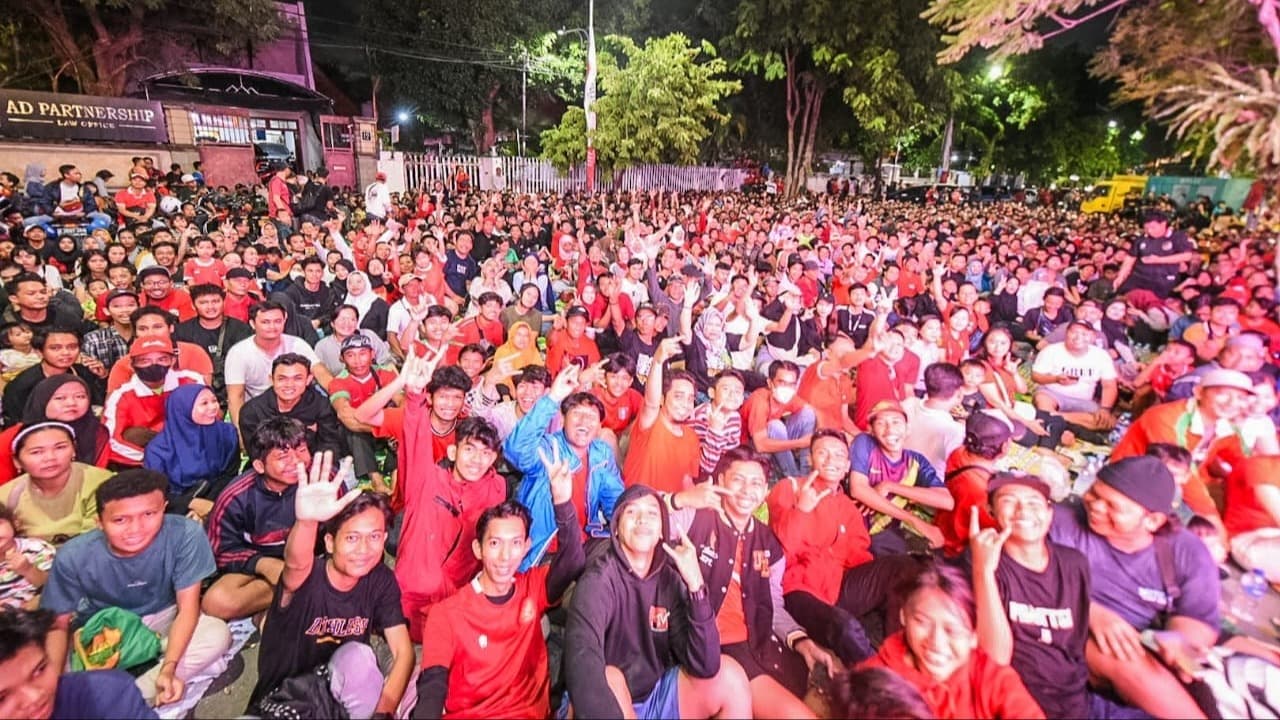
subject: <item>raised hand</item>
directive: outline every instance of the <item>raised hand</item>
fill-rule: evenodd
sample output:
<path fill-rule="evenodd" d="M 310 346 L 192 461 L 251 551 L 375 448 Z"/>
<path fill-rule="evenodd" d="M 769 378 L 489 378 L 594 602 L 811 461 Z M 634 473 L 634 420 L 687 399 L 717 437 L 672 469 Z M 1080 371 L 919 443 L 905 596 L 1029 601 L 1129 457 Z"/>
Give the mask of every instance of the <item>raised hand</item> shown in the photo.
<path fill-rule="evenodd" d="M 703 482 L 684 489 L 676 494 L 676 503 L 680 508 L 701 509 L 714 509 L 725 522 L 730 523 L 723 509 L 722 498 L 734 494 L 729 490 L 711 482 Z"/>
<path fill-rule="evenodd" d="M 604 368 L 608 361 L 607 359 L 596 363 L 584 369 L 579 373 L 578 384 L 581 389 L 588 391 L 604 378 Z"/>
<path fill-rule="evenodd" d="M 811 513 L 823 499 L 832 494 L 833 488 L 820 491 L 815 488 L 815 482 L 818 476 L 818 471 L 814 470 L 800 485 L 796 494 L 796 508 L 802 512 Z"/>
<path fill-rule="evenodd" d="M 984 529 L 980 527 L 978 506 L 971 506 L 969 527 L 970 533 L 969 545 L 971 550 L 973 571 L 975 576 L 981 576 L 994 572 L 999 563 L 1003 546 L 1012 532 L 1012 526 L 1000 531 L 990 528 Z"/>
<path fill-rule="evenodd" d="M 555 378 L 548 394 L 558 403 L 580 388 L 579 377 L 580 371 L 577 365 L 567 363 Z"/>
<path fill-rule="evenodd" d="M 339 493 L 343 488 L 343 478 L 347 471 L 341 471 L 330 480 L 333 458 L 332 452 L 325 451 L 314 456 L 309 472 L 302 463 L 298 464 L 299 483 L 295 495 L 295 516 L 298 522 L 308 521 L 320 523 L 331 519 L 360 495 L 361 489 L 355 488 L 340 497 Z M 342 463 L 344 467 L 348 467 L 351 460 L 348 456 Z"/>
<path fill-rule="evenodd" d="M 560 504 L 571 501 L 573 493 L 573 473 L 567 460 L 562 458 L 559 445 L 553 444 L 552 453 L 549 457 L 542 447 L 537 450 L 541 462 L 546 471 L 551 490 L 553 504 Z"/>
<path fill-rule="evenodd" d="M 664 542 L 662 546 L 667 555 L 672 559 L 685 582 L 690 593 L 696 593 L 702 589 L 704 582 L 699 565 L 696 548 L 689 538 L 686 531 L 680 530 L 681 543 L 674 546 L 669 543 Z"/>

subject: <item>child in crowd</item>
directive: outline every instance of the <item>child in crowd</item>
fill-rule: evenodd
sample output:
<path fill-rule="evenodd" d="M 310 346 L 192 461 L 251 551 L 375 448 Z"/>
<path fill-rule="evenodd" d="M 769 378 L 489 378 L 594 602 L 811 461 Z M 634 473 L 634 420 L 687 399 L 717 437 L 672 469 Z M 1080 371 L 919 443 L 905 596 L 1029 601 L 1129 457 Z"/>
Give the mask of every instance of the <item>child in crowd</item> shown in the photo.
<path fill-rule="evenodd" d="M 34 609 L 38 604 L 40 592 L 46 581 L 54 560 L 55 550 L 51 544 L 39 539 L 22 537 L 19 525 L 12 510 L 0 504 L 0 608 L 7 610 L 19 608 Z"/>
<path fill-rule="evenodd" d="M 4 326 L 0 339 L 0 381 L 6 384 L 24 370 L 40 363 L 42 355 L 33 348 L 32 342 L 34 335 L 32 328 L 24 322 L 15 322 Z"/>

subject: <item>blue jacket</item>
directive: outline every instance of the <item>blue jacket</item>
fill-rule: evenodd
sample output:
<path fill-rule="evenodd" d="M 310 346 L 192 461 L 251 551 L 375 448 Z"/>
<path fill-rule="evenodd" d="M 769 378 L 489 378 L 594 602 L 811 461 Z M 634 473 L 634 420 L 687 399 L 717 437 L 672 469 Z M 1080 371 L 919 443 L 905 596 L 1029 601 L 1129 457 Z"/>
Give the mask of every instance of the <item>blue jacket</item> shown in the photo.
<path fill-rule="evenodd" d="M 55 208 L 60 204 L 61 192 L 59 188 L 61 181 L 61 177 L 40 187 L 39 195 L 31 197 L 35 203 L 37 214 L 48 215 L 53 215 Z M 95 197 L 89 187 L 90 183 L 81 183 L 78 191 L 83 207 L 82 211 L 85 216 L 91 213 L 98 212 Z"/>
<path fill-rule="evenodd" d="M 503 447 L 506 459 L 524 475 L 515 498 L 528 509 L 532 517 L 530 532 L 531 547 L 519 570 L 524 571 L 540 562 L 557 531 L 548 477 L 539 456 L 539 448 L 550 458 L 558 445 L 560 458 L 567 458 L 575 473 L 581 468 L 580 461 L 568 442 L 563 430 L 549 435 L 547 429 L 559 410 L 557 403 L 548 396 L 543 396 L 516 425 Z M 606 442 L 596 439 L 588 447 L 588 471 L 586 505 L 588 521 L 587 532 L 605 530 L 624 487 L 613 450 Z"/>

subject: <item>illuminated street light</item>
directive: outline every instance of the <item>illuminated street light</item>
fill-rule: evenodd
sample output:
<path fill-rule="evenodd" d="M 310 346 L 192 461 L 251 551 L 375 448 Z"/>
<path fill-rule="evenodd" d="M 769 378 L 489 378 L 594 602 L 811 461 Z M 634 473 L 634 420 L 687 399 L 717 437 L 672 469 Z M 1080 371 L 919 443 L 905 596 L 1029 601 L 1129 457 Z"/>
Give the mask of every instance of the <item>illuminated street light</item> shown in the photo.
<path fill-rule="evenodd" d="M 986 75 L 988 80 L 993 82 L 1002 78 L 1004 74 L 1005 70 L 1002 64 L 997 63 L 988 67 Z"/>
<path fill-rule="evenodd" d="M 410 114 L 405 111 L 401 111 L 397 113 L 397 121 L 401 123 L 405 123 L 409 122 L 410 118 Z"/>
<path fill-rule="evenodd" d="M 1108 121 L 1107 125 L 1109 129 L 1116 129 L 1118 126 L 1118 122 L 1113 119 Z"/>

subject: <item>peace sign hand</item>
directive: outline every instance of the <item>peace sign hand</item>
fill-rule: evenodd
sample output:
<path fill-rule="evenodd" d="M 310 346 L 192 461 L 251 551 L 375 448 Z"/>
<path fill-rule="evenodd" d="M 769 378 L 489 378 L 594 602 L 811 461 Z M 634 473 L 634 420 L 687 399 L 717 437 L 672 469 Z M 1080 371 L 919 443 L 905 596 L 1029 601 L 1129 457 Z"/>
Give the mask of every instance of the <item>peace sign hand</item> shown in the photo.
<path fill-rule="evenodd" d="M 701 509 L 713 509 L 729 525 L 729 520 L 723 508 L 722 498 L 734 494 L 729 490 L 710 481 L 693 485 L 678 492 L 676 501 L 680 508 Z"/>
<path fill-rule="evenodd" d="M 299 482 L 295 496 L 295 514 L 297 521 L 324 522 L 334 517 L 361 494 L 361 489 L 355 488 L 340 497 L 339 493 L 343 487 L 343 480 L 350 472 L 352 460 L 349 456 L 343 459 L 339 472 L 330 480 L 333 457 L 332 451 L 325 451 L 314 456 L 309 472 L 302 463 L 298 463 L 298 476 Z"/>
<path fill-rule="evenodd" d="M 669 543 L 664 542 L 662 546 L 667 555 L 671 557 L 691 594 L 697 593 L 702 589 L 704 582 L 698 562 L 696 547 L 690 540 L 685 530 L 681 529 L 680 533 L 681 541 L 679 545 L 673 546 Z"/>
<path fill-rule="evenodd" d="M 833 488 L 819 491 L 813 486 L 818 476 L 816 469 L 801 484 L 796 495 L 796 508 L 802 512 L 811 513 L 823 499 L 832 494 Z"/>
<path fill-rule="evenodd" d="M 973 570 L 975 577 L 983 576 L 994 572 L 999 563 L 1003 545 L 1011 535 L 1012 526 L 1006 528 L 1002 531 L 998 531 L 992 528 L 981 529 L 979 518 L 979 508 L 975 505 L 970 508 L 970 546 Z"/>
<path fill-rule="evenodd" d="M 548 457 L 543 448 L 539 447 L 538 454 L 541 462 L 546 471 L 551 490 L 553 504 L 562 504 L 571 500 L 573 493 L 573 473 L 567 460 L 562 459 L 559 444 L 553 444 L 551 457 Z"/>

